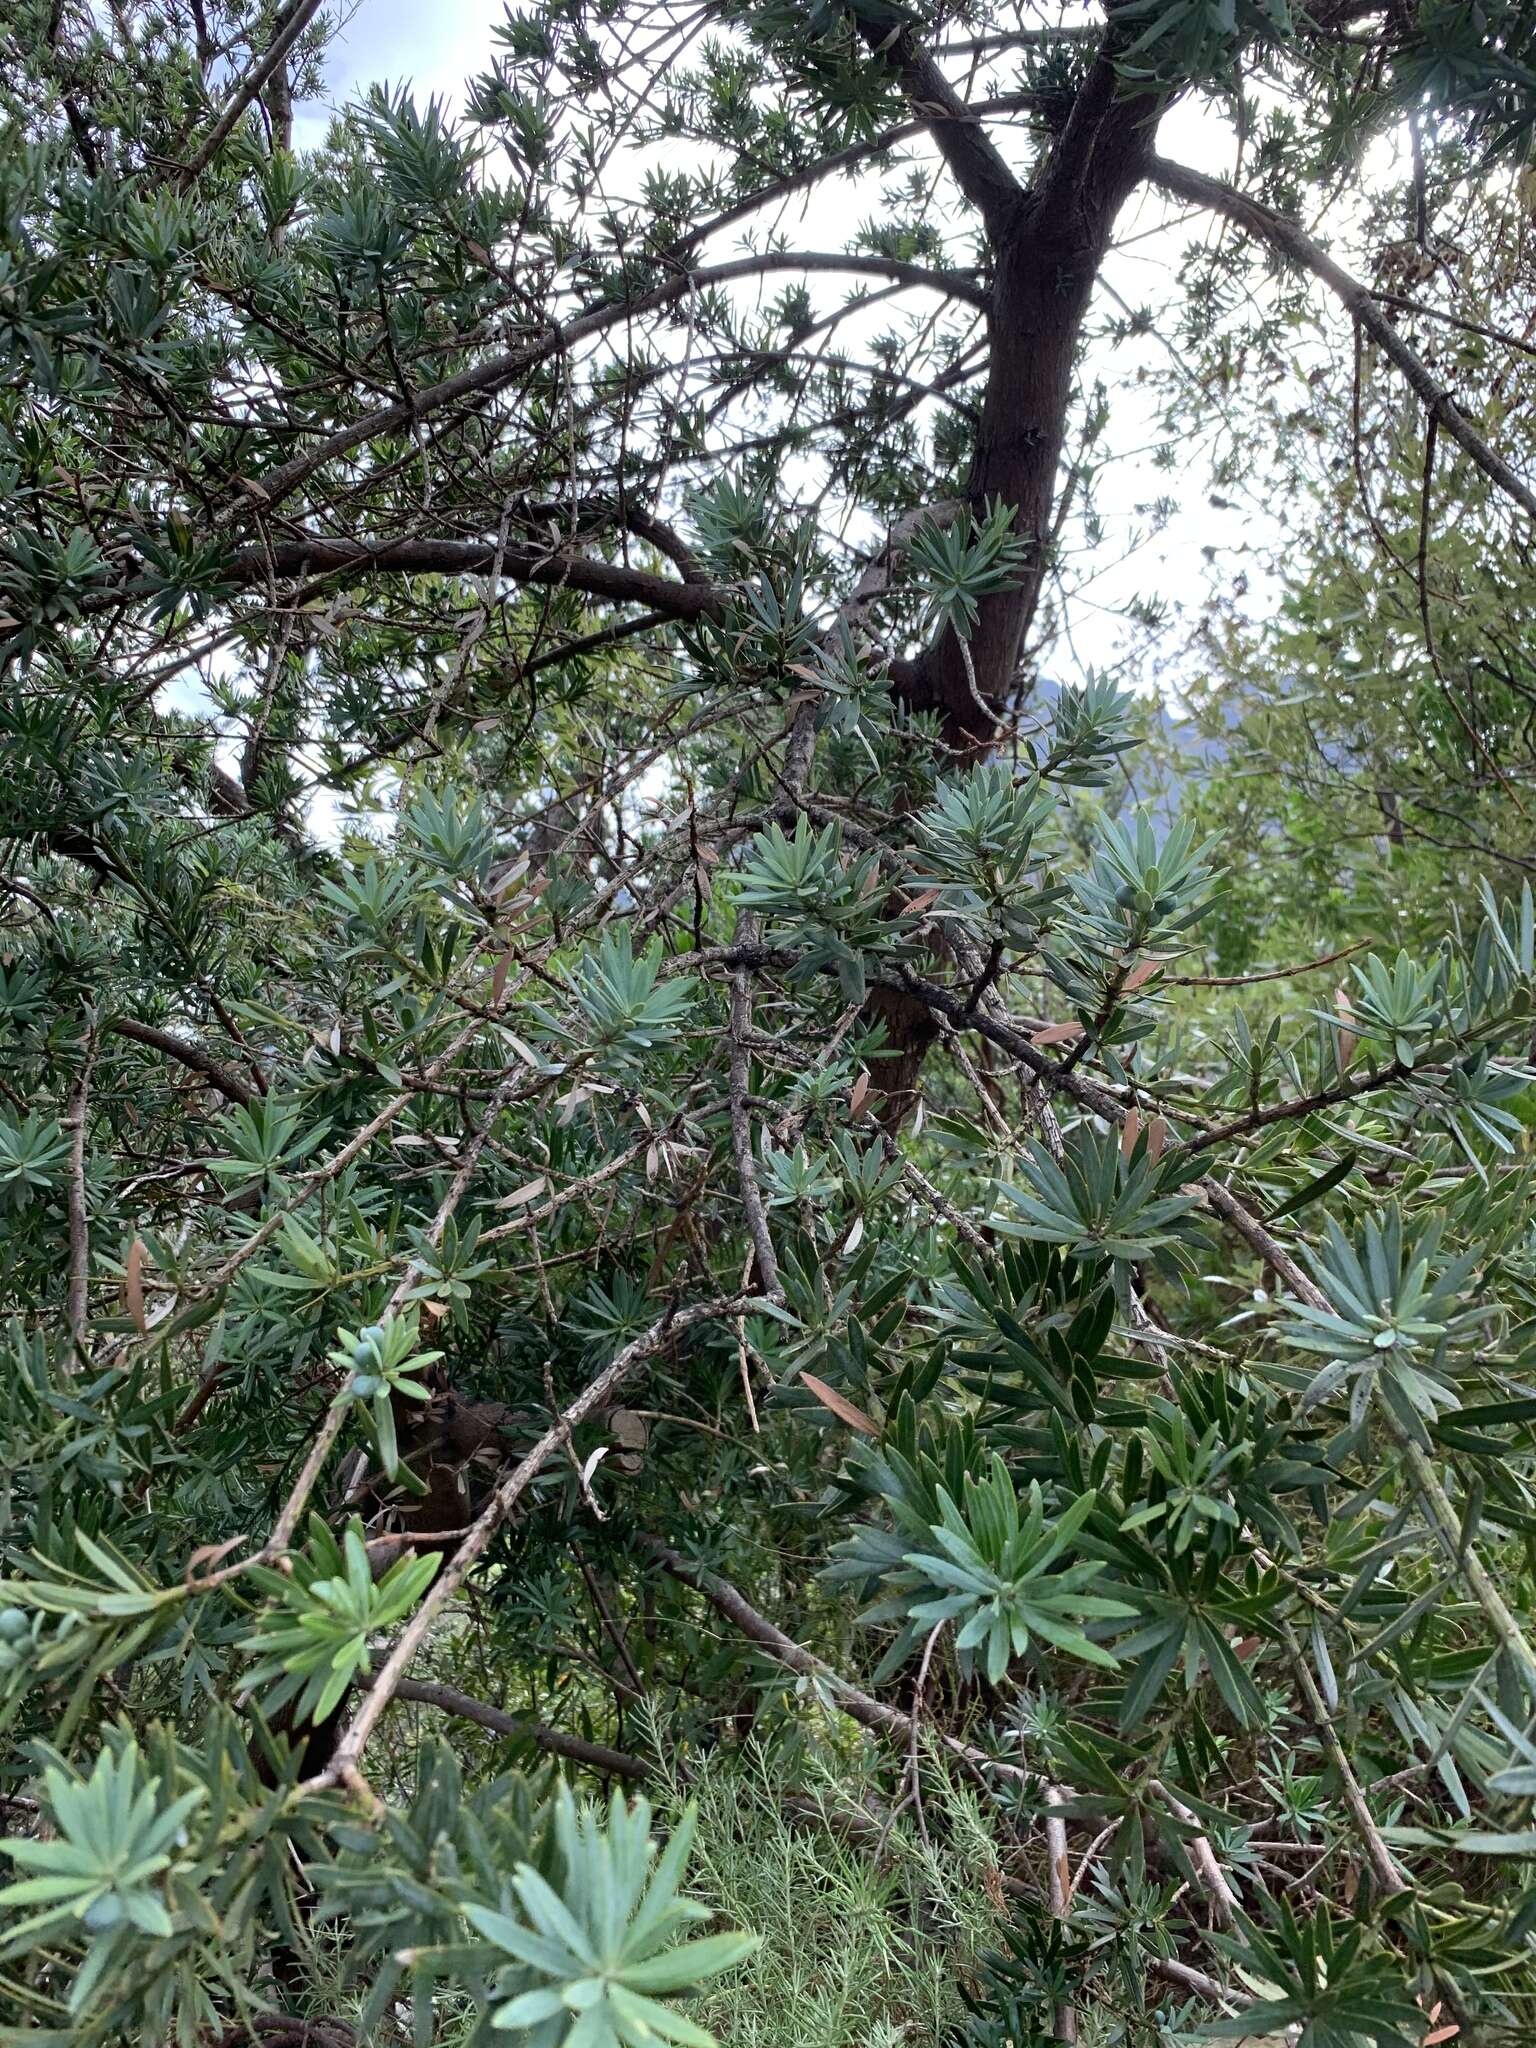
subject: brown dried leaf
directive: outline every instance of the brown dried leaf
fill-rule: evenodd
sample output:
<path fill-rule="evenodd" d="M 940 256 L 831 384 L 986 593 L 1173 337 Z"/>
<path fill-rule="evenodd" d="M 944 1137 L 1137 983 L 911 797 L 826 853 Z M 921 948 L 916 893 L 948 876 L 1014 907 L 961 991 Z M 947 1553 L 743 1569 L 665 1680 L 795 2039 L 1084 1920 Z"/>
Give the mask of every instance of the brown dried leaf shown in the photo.
<path fill-rule="evenodd" d="M 1165 1147 L 1168 1134 L 1167 1120 L 1160 1116 L 1155 1116 L 1148 1127 L 1147 1158 L 1154 1166 L 1161 1158 Z"/>
<path fill-rule="evenodd" d="M 142 1240 L 135 1236 L 127 1255 L 124 1274 L 124 1289 L 128 1311 L 138 1335 L 146 1335 L 147 1328 L 142 1275 L 147 1252 Z"/>
<path fill-rule="evenodd" d="M 184 1584 L 192 1585 L 200 1567 L 214 1568 L 233 1550 L 245 1540 L 244 1536 L 238 1534 L 219 1542 L 202 1545 L 195 1549 L 188 1558 L 184 1571 Z"/>
<path fill-rule="evenodd" d="M 868 1415 L 814 1375 L 802 1372 L 800 1376 L 800 1384 L 813 1394 L 814 1398 L 838 1418 L 853 1428 L 872 1437 L 879 1437 L 879 1428 Z"/>
<path fill-rule="evenodd" d="M 1073 1021 L 1046 1026 L 1031 1036 L 1030 1043 L 1037 1048 L 1069 1042 L 1083 1035 L 1084 1026 L 1078 1021 Z"/>
<path fill-rule="evenodd" d="M 1123 1159 L 1129 1160 L 1141 1130 L 1141 1121 L 1138 1110 L 1133 1105 L 1128 1111 L 1122 1131 L 1121 1150 Z"/>
<path fill-rule="evenodd" d="M 1122 993 L 1131 993 L 1140 988 L 1162 970 L 1165 963 L 1159 959 L 1149 958 L 1141 961 L 1128 974 L 1122 984 Z"/>
<path fill-rule="evenodd" d="M 849 1101 L 849 1116 L 855 1120 L 860 1116 L 871 1089 L 870 1078 L 867 1071 L 861 1070 L 854 1084 Z"/>

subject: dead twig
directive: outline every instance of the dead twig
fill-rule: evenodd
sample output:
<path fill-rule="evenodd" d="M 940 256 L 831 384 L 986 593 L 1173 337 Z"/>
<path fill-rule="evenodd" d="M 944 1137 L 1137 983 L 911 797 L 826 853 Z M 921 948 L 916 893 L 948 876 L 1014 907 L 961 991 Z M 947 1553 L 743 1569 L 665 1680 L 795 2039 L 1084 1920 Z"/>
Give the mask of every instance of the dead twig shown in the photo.
<path fill-rule="evenodd" d="M 89 1334 L 88 1325 L 90 1262 L 89 1217 L 86 1189 L 85 1146 L 91 1082 L 98 1048 L 97 1026 L 93 1018 L 86 1032 L 80 1066 L 72 1082 L 61 1127 L 69 1139 L 69 1163 L 67 1189 L 69 1248 L 67 1317 L 76 1365 L 83 1369 L 89 1362 Z"/>

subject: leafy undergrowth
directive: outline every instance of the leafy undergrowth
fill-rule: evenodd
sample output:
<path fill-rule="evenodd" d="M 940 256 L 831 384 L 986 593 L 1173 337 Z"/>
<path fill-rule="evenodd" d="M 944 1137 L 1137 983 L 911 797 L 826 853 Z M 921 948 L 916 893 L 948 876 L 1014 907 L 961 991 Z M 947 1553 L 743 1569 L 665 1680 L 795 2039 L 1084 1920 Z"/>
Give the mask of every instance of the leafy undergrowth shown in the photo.
<path fill-rule="evenodd" d="M 910 1807 L 895 1815 L 843 1759 L 790 1760 L 778 1749 L 750 1748 L 739 1761 L 711 1763 L 670 1790 L 675 1807 L 690 1798 L 700 1810 L 692 1873 L 699 1893 L 717 1906 L 725 1924 L 753 1927 L 763 1943 L 747 1966 L 689 2010 L 729 2048 L 912 2048 L 944 2041 L 965 2018 L 960 1985 L 974 1985 L 981 1955 L 996 1936 L 1002 1892 L 996 1847 L 965 1789 L 926 1759 L 923 1822 Z"/>

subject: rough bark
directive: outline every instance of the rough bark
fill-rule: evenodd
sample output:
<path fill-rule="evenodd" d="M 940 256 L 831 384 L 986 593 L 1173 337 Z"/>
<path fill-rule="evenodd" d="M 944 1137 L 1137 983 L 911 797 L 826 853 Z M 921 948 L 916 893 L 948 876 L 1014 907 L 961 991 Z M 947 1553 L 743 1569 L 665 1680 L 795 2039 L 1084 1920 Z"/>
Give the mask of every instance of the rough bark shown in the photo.
<path fill-rule="evenodd" d="M 910 709 L 937 712 L 943 739 L 964 760 L 983 756 L 995 736 L 989 707 L 1003 707 L 1013 692 L 1025 641 L 1039 603 L 1082 327 L 1120 208 L 1150 170 L 1160 99 L 1122 96 L 1113 60 L 1116 30 L 1113 24 L 1088 79 L 1031 181 L 1005 205 L 998 188 L 998 158 L 947 109 L 932 131 L 963 189 L 980 211 L 992 246 L 994 274 L 989 314 L 990 362 L 965 500 L 978 515 L 990 500 L 1015 508 L 1015 529 L 1029 544 L 1028 566 L 1018 582 L 982 603 L 974 635 L 966 647 L 946 631 L 916 661 L 896 665 L 893 691 Z M 884 1098 L 883 1122 L 898 1124 L 914 1104 L 921 1065 L 937 1033 L 931 1011 L 921 1000 L 882 990 L 871 1001 L 870 1018 L 884 1025 L 888 1050 L 871 1075 Z M 909 59 L 902 73 L 912 91 L 918 82 Z"/>
<path fill-rule="evenodd" d="M 983 751 L 993 736 L 975 695 L 992 706 L 1007 700 L 1044 580 L 1047 542 L 1070 406 L 1076 349 L 1119 209 L 1149 170 L 1160 101 L 1120 97 L 1108 42 L 1069 117 L 1011 210 L 987 209 L 994 256 L 989 372 L 966 496 L 975 511 L 994 499 L 1014 507 L 1016 530 L 1031 546 L 1029 570 L 1017 584 L 984 602 L 969 650 L 976 694 L 956 637 L 947 633 L 896 677 L 897 691 L 912 708 L 937 710 L 946 742 L 968 753 Z"/>

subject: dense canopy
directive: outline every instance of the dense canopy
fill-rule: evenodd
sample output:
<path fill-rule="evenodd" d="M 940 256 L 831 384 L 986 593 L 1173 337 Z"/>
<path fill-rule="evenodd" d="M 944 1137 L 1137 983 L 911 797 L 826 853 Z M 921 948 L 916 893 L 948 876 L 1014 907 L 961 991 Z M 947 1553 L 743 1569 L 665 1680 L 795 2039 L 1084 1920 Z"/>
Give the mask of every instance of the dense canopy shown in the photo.
<path fill-rule="evenodd" d="M 1535 1049 L 1536 13 L 1522 0 L 842 0 L 521 0 L 454 108 L 385 82 L 322 114 L 337 23 L 315 0 L 13 0 L 0 40 L 0 1058 L 0 2042 L 354 2048 L 414 2043 L 1175 2046 L 1213 2037 L 1334 2048 L 1529 2042 L 1536 2017 L 1536 1413 Z"/>

